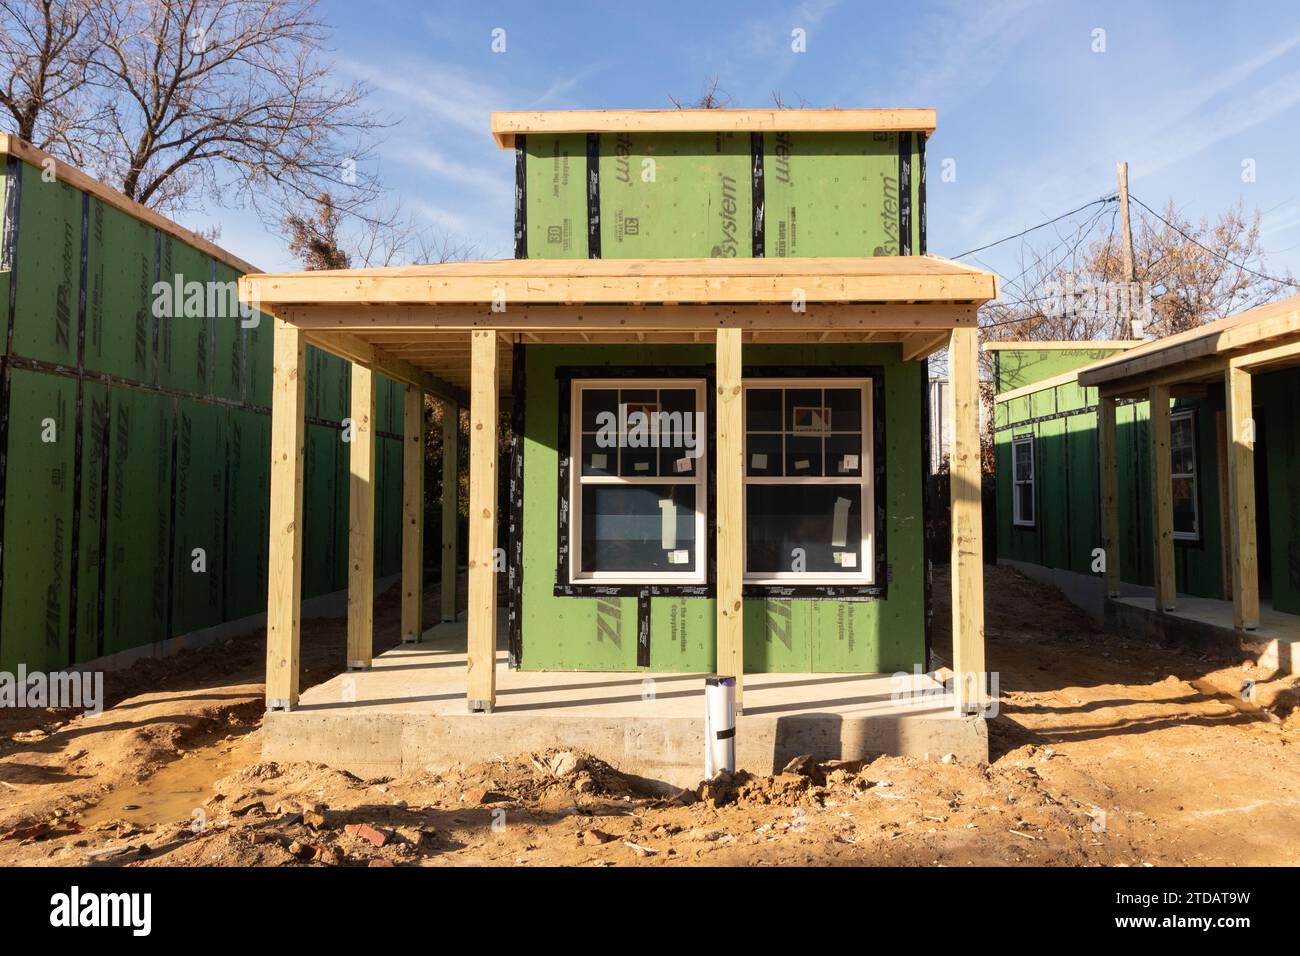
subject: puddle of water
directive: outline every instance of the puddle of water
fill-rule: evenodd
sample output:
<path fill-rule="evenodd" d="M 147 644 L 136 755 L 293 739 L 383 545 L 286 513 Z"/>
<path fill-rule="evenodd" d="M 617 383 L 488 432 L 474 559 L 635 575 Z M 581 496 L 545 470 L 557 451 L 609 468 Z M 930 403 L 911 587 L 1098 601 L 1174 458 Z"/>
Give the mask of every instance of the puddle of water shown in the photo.
<path fill-rule="evenodd" d="M 188 823 L 213 793 L 213 785 L 219 779 L 235 771 L 242 763 L 239 756 L 239 747 L 228 751 L 214 748 L 195 751 L 164 766 L 147 780 L 137 786 L 123 787 L 108 794 L 97 804 L 82 812 L 79 821 L 84 829 L 106 821 L 120 819 L 142 827 L 166 823 Z"/>

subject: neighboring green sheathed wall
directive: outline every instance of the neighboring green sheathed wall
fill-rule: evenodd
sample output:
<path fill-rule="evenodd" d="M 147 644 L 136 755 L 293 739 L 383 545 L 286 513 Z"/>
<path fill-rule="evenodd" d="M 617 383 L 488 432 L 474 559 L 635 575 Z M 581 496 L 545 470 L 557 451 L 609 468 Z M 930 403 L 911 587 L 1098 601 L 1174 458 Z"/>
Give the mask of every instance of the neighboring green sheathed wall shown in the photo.
<path fill-rule="evenodd" d="M 598 136 L 599 230 L 601 258 L 750 257 L 754 252 L 754 157 L 750 132 L 696 133 L 603 133 Z M 899 255 L 900 251 L 900 167 L 898 133 L 767 133 L 761 136 L 765 219 L 761 256 L 782 257 Z M 527 257 L 532 258 L 584 258 L 589 255 L 588 176 L 588 138 L 586 134 L 533 134 L 523 137 Z M 909 135 L 910 179 L 910 252 L 921 252 L 920 158 L 918 133 Z"/>
<path fill-rule="evenodd" d="M 996 403 L 995 412 L 998 558 L 1093 575 L 1093 550 L 1101 547 L 1096 391 L 1071 382 Z M 1223 598 L 1222 543 L 1219 497 L 1217 414 L 1224 407 L 1221 387 L 1200 401 L 1177 401 L 1173 411 L 1194 408 L 1196 425 L 1200 536 L 1199 541 L 1175 540 L 1176 588 L 1182 593 L 1211 598 Z M 1121 579 L 1128 583 L 1150 586 L 1153 580 L 1148 402 L 1127 402 L 1117 407 Z M 1037 514 L 1034 528 L 1013 525 L 1011 440 L 1027 433 L 1034 436 Z"/>
<path fill-rule="evenodd" d="M 775 346 L 746 346 L 745 366 L 878 365 L 884 368 L 886 500 L 876 502 L 886 515 L 885 553 L 889 571 L 887 599 L 862 602 L 823 600 L 745 600 L 745 663 L 747 672 L 893 672 L 924 663 L 924 585 L 921 434 L 922 364 L 900 362 L 898 345 Z M 709 346 L 525 346 L 527 399 L 524 435 L 524 534 L 522 628 L 522 670 L 636 670 L 636 598 L 556 597 L 558 477 L 558 366 L 644 365 L 686 368 L 712 365 L 715 351 Z M 708 598 L 659 597 L 651 599 L 650 671 L 699 673 L 714 670 L 715 602 Z"/>
<path fill-rule="evenodd" d="M 1119 353 L 1122 349 L 999 349 L 993 351 L 996 376 L 995 391 L 999 393 L 1013 390 L 1070 372 Z"/>
<path fill-rule="evenodd" d="M 271 346 L 273 333 L 269 317 L 251 329 L 203 304 L 198 318 L 154 319 L 153 282 L 232 281 L 239 273 L 180 240 L 60 182 L 44 182 L 37 168 L 10 161 L 0 176 L 0 196 L 17 196 L 17 247 L 2 250 L 8 269 L 0 273 L 0 343 L 8 405 L 0 616 L 0 670 L 50 670 L 263 612 L 266 605 Z M 346 582 L 347 448 L 340 438 L 350 390 L 349 364 L 311 348 L 307 373 L 308 460 L 306 472 L 304 597 L 336 590 Z M 377 388 L 376 570 L 385 576 L 400 569 L 401 388 L 381 376 Z M 12 349 L 9 341 L 10 289 L 14 289 Z M 202 548 L 205 571 L 196 571 L 195 548 Z"/>

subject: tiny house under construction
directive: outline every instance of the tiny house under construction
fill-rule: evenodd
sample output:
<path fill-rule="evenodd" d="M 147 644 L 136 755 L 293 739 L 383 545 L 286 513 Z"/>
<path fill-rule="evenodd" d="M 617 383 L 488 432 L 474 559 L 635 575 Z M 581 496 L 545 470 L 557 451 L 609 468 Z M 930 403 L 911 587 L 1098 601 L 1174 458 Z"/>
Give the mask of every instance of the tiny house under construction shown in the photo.
<path fill-rule="evenodd" d="M 502 261 L 245 277 L 242 295 L 276 316 L 267 698 L 272 714 L 270 746 L 307 747 L 329 735 L 337 763 L 342 728 L 326 729 L 318 694 L 301 702 L 297 685 L 303 347 L 308 343 L 353 360 L 352 549 L 357 569 L 367 567 L 371 535 L 366 503 L 373 465 L 364 430 L 374 411 L 369 376 L 378 371 L 406 382 L 408 410 L 430 392 L 447 401 L 466 390 L 470 415 L 469 608 L 464 632 L 447 625 L 429 635 L 463 634 L 460 694 L 471 712 L 499 712 L 463 733 L 477 739 L 512 713 L 538 724 L 518 695 L 541 685 L 514 675 L 579 671 L 587 678 L 548 678 L 553 708 L 590 705 L 591 689 L 656 675 L 659 685 L 686 675 L 875 675 L 928 670 L 929 575 L 924 517 L 926 356 L 948 347 L 953 396 L 953 662 L 959 706 L 977 706 L 983 667 L 976 308 L 997 294 L 991 274 L 925 255 L 924 147 L 935 115 L 929 110 L 685 111 L 497 113 L 493 134 L 516 155 L 516 259 Z M 371 650 L 370 580 L 359 574 L 351 581 L 349 649 L 355 705 L 335 713 L 372 717 L 386 708 Z M 402 635 L 420 638 L 419 517 L 408 511 Z M 419 501 L 420 416 L 407 414 L 408 496 Z M 824 682 L 799 712 L 834 716 L 845 695 Z M 746 715 L 762 712 L 773 678 L 736 688 Z M 499 581 L 508 611 L 503 662 L 497 663 Z M 498 420 L 505 407 L 512 423 L 509 454 L 500 455 Z M 890 702 L 887 681 L 849 704 Z M 842 755 L 838 729 L 818 749 Z M 507 500 L 498 501 L 498 469 L 508 469 Z M 903 733 L 874 749 L 904 749 Z M 500 514 L 506 515 L 505 548 L 498 550 Z"/>
<path fill-rule="evenodd" d="M 1060 584 L 1069 594 L 1126 633 L 1233 651 L 1243 645 L 1263 652 L 1266 663 L 1291 671 L 1300 641 L 1300 470 L 1300 425 L 1294 412 L 1300 402 L 1300 297 L 1293 297 L 1156 341 L 1112 343 L 1001 343 L 994 345 L 997 385 L 995 421 L 998 469 L 998 559 Z"/>

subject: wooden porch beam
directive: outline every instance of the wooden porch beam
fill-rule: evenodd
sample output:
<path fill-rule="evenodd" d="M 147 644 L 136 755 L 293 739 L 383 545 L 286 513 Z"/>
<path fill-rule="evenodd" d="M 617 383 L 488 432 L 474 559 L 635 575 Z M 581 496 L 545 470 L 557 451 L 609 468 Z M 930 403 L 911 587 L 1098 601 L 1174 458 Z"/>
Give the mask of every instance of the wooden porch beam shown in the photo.
<path fill-rule="evenodd" d="M 374 493 L 376 445 L 374 433 L 375 403 L 374 372 L 362 364 L 352 367 L 349 502 L 349 537 L 347 643 L 347 670 L 365 670 L 371 668 L 373 651 L 374 544 Z"/>
<path fill-rule="evenodd" d="M 290 710 L 298 705 L 302 560 L 303 477 L 305 444 L 305 344 L 301 331 L 276 319 L 274 325 L 270 484 L 267 619 L 267 660 L 265 690 L 267 710 Z"/>
<path fill-rule="evenodd" d="M 442 509 L 441 576 L 441 621 L 453 623 L 456 619 L 458 555 L 459 426 L 459 407 L 453 402 L 444 402 L 442 408 Z"/>
<path fill-rule="evenodd" d="M 951 590 L 953 666 L 958 708 L 964 713 L 981 711 L 986 698 L 983 580 L 983 550 L 980 429 L 980 391 L 977 334 L 976 329 L 956 329 L 951 334 L 948 356 L 952 410 L 952 449 L 950 463 L 951 529 Z"/>
<path fill-rule="evenodd" d="M 1169 385 L 1155 385 L 1148 392 L 1151 463 L 1151 488 L 1153 515 L 1153 543 L 1155 595 L 1155 607 L 1157 611 L 1173 611 L 1176 607 L 1172 497 L 1170 398 Z"/>
<path fill-rule="evenodd" d="M 487 306 L 398 304 L 378 305 L 335 303 L 279 306 L 277 313 L 312 333 L 341 332 L 408 332 L 420 330 L 451 331 L 506 328 L 524 332 L 555 331 L 585 332 L 616 331 L 712 331 L 722 328 L 739 328 L 754 331 L 785 330 L 803 332 L 830 330 L 917 332 L 949 330 L 954 327 L 976 327 L 978 306 L 970 303 L 829 303 L 809 302 L 805 312 L 796 312 L 787 304 L 784 292 L 773 302 L 718 305 L 662 305 L 576 304 L 567 306 L 518 304 L 510 306 L 506 312 L 492 312 Z"/>
<path fill-rule="evenodd" d="M 415 643 L 421 640 L 423 632 L 423 593 L 424 485 L 425 458 L 424 395 L 419 387 L 409 384 L 405 387 L 403 429 L 403 476 L 402 485 L 403 503 L 401 642 Z"/>
<path fill-rule="evenodd" d="M 497 595 L 495 551 L 497 545 L 498 389 L 498 365 L 497 332 L 488 330 L 472 332 L 473 352 L 471 368 L 469 517 L 467 703 L 470 711 L 491 712 L 495 705 L 495 674 Z"/>
<path fill-rule="evenodd" d="M 1103 576 L 1106 596 L 1119 598 L 1121 591 L 1119 533 L 1119 510 L 1116 402 L 1115 398 L 1101 397 L 1098 403 L 1098 430 L 1101 503 L 1102 513 L 1102 542 L 1105 563 Z"/>
<path fill-rule="evenodd" d="M 716 667 L 718 675 L 735 677 L 736 682 L 736 704 L 738 711 L 742 704 L 744 663 L 743 658 L 743 578 L 744 556 L 743 523 L 743 478 L 744 456 L 741 331 L 737 329 L 721 329 L 717 331 L 716 354 L 716 535 L 715 544 L 717 604 Z"/>
<path fill-rule="evenodd" d="M 1235 628 L 1242 630 L 1255 630 L 1259 624 L 1259 593 L 1254 462 L 1254 429 L 1251 373 L 1241 368 L 1230 367 L 1225 374 L 1226 417 L 1229 441 L 1227 451 L 1230 533 L 1228 545 L 1231 557 L 1234 619 Z"/>
<path fill-rule="evenodd" d="M 901 340 L 903 361 L 909 361 L 924 357 L 941 348 L 948 340 L 950 332 L 946 331 L 935 333 L 914 333 L 903 336 Z"/>

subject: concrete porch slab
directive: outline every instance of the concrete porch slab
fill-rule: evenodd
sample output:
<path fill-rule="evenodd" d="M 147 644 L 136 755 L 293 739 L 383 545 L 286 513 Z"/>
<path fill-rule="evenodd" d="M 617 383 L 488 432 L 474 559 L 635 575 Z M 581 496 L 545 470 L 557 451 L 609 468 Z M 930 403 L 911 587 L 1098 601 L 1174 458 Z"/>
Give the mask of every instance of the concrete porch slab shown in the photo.
<path fill-rule="evenodd" d="M 1261 600 L 1259 628 L 1239 634 L 1234 627 L 1232 602 L 1177 594 L 1176 609 L 1162 614 L 1156 612 L 1153 596 L 1128 596 L 1107 600 L 1107 623 L 1126 636 L 1176 644 L 1196 646 L 1209 651 L 1226 654 L 1248 651 L 1257 655 L 1260 667 L 1293 675 L 1300 660 L 1300 616 L 1276 611 L 1267 600 Z"/>
<path fill-rule="evenodd" d="M 392 775 L 553 747 L 585 749 L 626 773 L 660 784 L 682 787 L 698 784 L 703 772 L 704 674 L 531 672 L 509 670 L 502 646 L 497 653 L 497 707 L 492 714 L 471 714 L 466 707 L 465 625 L 457 622 L 428 630 L 420 644 L 399 646 L 375 658 L 372 670 L 343 674 L 305 691 L 295 711 L 267 713 L 264 729 L 264 758 L 278 761 L 313 760 L 363 776 Z M 924 674 L 896 680 L 886 674 L 750 674 L 745 677 L 744 711 L 737 724 L 737 765 L 762 774 L 777 772 L 793 757 L 810 752 L 819 759 L 864 759 L 883 754 L 939 757 L 950 752 L 966 763 L 988 761 L 987 730 L 983 718 L 958 716 L 939 682 Z"/>

